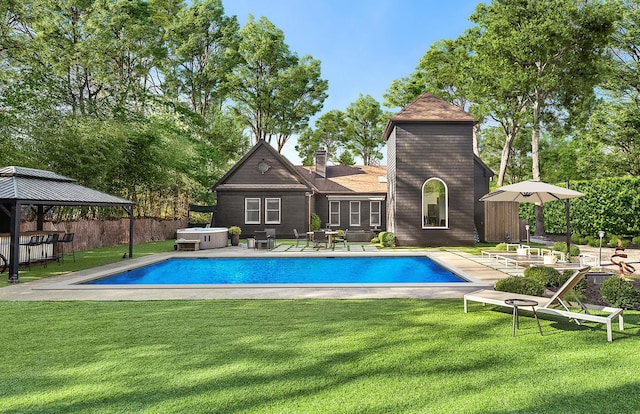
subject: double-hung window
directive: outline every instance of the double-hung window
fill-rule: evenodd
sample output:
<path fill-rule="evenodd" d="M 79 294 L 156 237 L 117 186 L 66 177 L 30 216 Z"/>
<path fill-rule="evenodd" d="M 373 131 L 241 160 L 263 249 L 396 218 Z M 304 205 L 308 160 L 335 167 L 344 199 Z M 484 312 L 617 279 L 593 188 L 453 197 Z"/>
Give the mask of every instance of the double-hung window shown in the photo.
<path fill-rule="evenodd" d="M 260 224 L 261 208 L 261 198 L 245 198 L 245 224 Z"/>
<path fill-rule="evenodd" d="M 265 198 L 265 224 L 280 224 L 281 220 L 281 198 Z"/>
<path fill-rule="evenodd" d="M 381 226 L 381 202 L 379 201 L 370 201 L 370 226 L 372 227 L 376 227 Z"/>
<path fill-rule="evenodd" d="M 340 201 L 329 201 L 329 226 L 333 226 L 338 227 L 340 226 Z"/>
<path fill-rule="evenodd" d="M 351 201 L 349 202 L 350 210 L 350 226 L 360 226 L 360 201 Z"/>

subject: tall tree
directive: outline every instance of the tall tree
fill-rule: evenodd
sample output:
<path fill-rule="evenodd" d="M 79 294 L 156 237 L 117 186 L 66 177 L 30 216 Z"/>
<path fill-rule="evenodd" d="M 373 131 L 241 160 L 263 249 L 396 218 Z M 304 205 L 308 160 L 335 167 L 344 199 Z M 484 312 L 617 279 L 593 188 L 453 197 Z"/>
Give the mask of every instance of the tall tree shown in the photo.
<path fill-rule="evenodd" d="M 298 139 L 298 144 L 296 148 L 301 158 L 307 160 L 312 163 L 315 152 L 318 148 L 322 147 L 326 149 L 330 161 L 336 164 L 340 164 L 340 156 L 345 150 L 345 146 L 347 139 L 346 133 L 347 123 L 344 112 L 337 110 L 332 110 L 320 116 L 315 122 L 315 129 L 308 127 Z"/>
<path fill-rule="evenodd" d="M 618 12 L 615 4 L 592 0 L 581 1 L 551 0 L 546 1 L 496 0 L 489 5 L 480 4 L 470 19 L 480 27 L 482 49 L 476 51 L 494 64 L 512 83 L 510 87 L 525 94 L 528 99 L 531 125 L 532 179 L 541 180 L 539 146 L 544 114 L 569 110 L 576 102 L 592 96 L 594 86 L 601 80 L 603 52 L 615 27 Z M 544 234 L 542 206 L 536 206 L 536 234 Z"/>
<path fill-rule="evenodd" d="M 390 118 L 390 114 L 383 112 L 380 103 L 369 95 L 364 95 L 360 94 L 357 100 L 351 103 L 346 110 L 347 130 L 347 148 L 356 156 L 362 159 L 364 165 L 378 165 L 383 156 L 381 150 L 385 143 L 381 138 L 386 122 Z"/>
<path fill-rule="evenodd" d="M 296 54 L 291 52 L 284 41 L 284 34 L 267 19 L 263 17 L 256 21 L 251 17 L 241 30 L 239 49 L 241 62 L 229 76 L 235 111 L 243 118 L 250 129 L 255 140 L 263 139 L 270 143 L 275 136 L 279 152 L 293 133 L 302 131 L 307 125 L 309 117 L 320 111 L 326 95 L 328 83 L 320 78 L 320 63 L 308 56 L 299 59 Z"/>

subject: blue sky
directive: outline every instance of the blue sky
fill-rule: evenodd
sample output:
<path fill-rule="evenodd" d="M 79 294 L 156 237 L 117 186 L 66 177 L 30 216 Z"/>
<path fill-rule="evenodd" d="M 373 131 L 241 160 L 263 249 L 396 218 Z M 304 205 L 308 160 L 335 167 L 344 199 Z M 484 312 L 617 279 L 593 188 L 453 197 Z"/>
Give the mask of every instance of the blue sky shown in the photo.
<path fill-rule="evenodd" d="M 394 80 L 408 75 L 413 72 L 420 59 L 432 43 L 440 39 L 450 39 L 458 37 L 471 24 L 468 20 L 479 1 L 475 0 L 222 0 L 226 15 L 236 15 L 242 27 L 251 13 L 256 19 L 264 16 L 284 32 L 285 40 L 291 50 L 300 56 L 309 55 L 321 61 L 322 77 L 329 82 L 328 97 L 320 114 L 333 109 L 345 110 L 348 105 L 357 99 L 359 94 L 370 95 L 382 103 L 382 95 Z M 284 147 L 283 154 L 296 165 L 301 163 L 295 151 L 295 140 L 291 139 Z"/>

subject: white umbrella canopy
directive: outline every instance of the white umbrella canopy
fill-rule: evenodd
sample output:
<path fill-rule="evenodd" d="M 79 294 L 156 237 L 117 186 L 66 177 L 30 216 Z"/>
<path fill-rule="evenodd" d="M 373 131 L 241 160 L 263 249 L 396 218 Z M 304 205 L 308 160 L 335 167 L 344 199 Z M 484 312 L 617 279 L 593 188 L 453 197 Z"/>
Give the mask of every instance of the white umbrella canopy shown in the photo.
<path fill-rule="evenodd" d="M 542 203 L 546 202 L 579 197 L 585 194 L 569 189 L 538 181 L 528 180 L 501 187 L 481 197 L 479 201 L 512 201 L 519 202 Z"/>

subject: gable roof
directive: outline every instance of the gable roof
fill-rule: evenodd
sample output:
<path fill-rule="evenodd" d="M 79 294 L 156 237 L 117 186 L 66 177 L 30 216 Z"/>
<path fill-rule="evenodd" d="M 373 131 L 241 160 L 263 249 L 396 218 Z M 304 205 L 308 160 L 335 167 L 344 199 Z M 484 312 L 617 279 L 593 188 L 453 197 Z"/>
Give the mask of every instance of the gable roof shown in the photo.
<path fill-rule="evenodd" d="M 312 185 L 321 193 L 348 194 L 358 193 L 381 194 L 387 194 L 387 168 L 383 166 L 328 166 L 326 171 L 327 177 L 326 179 L 315 174 L 315 166 L 299 166 L 297 167 Z"/>
<path fill-rule="evenodd" d="M 452 104 L 425 92 L 420 95 L 412 102 L 407 105 L 389 120 L 383 134 L 383 139 L 387 140 L 395 124 L 403 122 L 423 122 L 427 121 L 438 122 L 475 122 L 474 118 L 467 112 Z"/>
<path fill-rule="evenodd" d="M 251 158 L 259 151 L 263 149 L 267 151 L 279 162 L 283 165 L 286 170 L 299 179 L 299 184 L 291 188 L 304 187 L 310 189 L 310 185 L 306 178 L 301 175 L 299 170 L 285 157 L 273 148 L 269 143 L 264 140 L 259 140 L 238 162 L 212 186 L 212 190 L 215 191 L 224 187 L 233 187 L 233 185 L 225 185 L 228 180 Z M 267 188 L 274 186 L 270 183 Z M 261 186 L 253 184 L 256 188 Z"/>
<path fill-rule="evenodd" d="M 0 201 L 19 201 L 24 204 L 55 205 L 75 205 L 132 206 L 136 204 L 131 201 L 82 186 L 76 183 L 76 180 L 49 171 L 15 166 L 0 167 Z"/>

